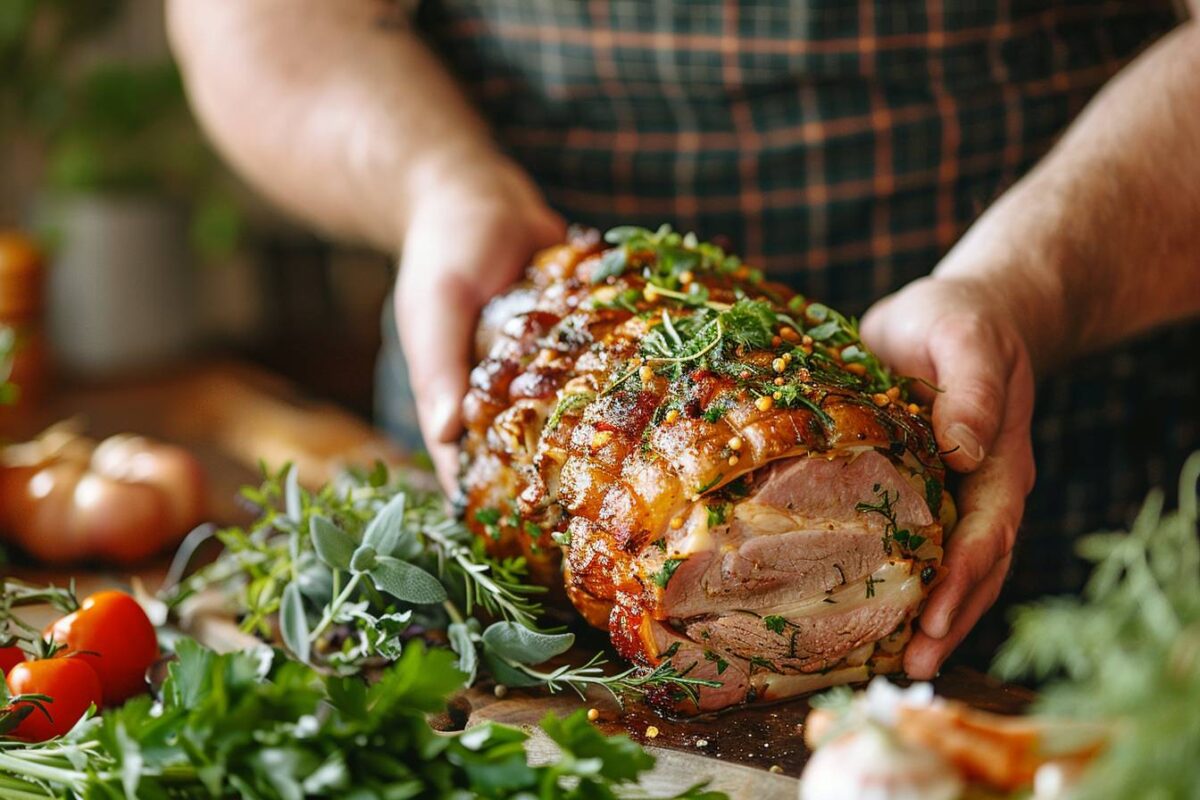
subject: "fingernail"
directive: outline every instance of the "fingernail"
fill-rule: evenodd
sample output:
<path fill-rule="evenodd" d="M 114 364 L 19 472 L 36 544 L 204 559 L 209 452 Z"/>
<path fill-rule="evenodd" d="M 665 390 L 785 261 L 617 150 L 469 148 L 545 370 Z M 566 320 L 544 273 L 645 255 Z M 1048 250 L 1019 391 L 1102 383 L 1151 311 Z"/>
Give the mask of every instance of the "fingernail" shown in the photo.
<path fill-rule="evenodd" d="M 945 434 L 951 449 L 956 448 L 964 455 L 974 461 L 978 462 L 983 460 L 985 454 L 984 449 L 978 438 L 968 426 L 957 421 L 948 427 Z"/>

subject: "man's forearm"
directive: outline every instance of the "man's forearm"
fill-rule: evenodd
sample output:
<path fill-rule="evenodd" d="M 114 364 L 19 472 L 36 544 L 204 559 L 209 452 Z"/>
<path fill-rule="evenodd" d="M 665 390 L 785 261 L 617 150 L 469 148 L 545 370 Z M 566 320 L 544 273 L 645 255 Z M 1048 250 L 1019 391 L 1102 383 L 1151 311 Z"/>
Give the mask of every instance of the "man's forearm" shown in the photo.
<path fill-rule="evenodd" d="M 1100 93 L 1041 164 L 1003 196 L 969 231 L 936 269 L 935 275 L 977 281 L 1008 305 L 1026 337 L 1036 365 L 1042 369 L 1064 359 L 1111 344 L 1161 324 L 1200 313 L 1200 25 L 1193 21 L 1177 29 L 1136 60 Z"/>
<path fill-rule="evenodd" d="M 457 161 L 477 160 L 481 152 L 493 157 L 486 127 L 442 65 L 413 32 L 380 26 L 381 3 L 363 0 L 169 0 L 168 21 L 172 42 L 185 76 L 193 105 L 214 142 L 245 177 L 284 208 L 331 232 L 360 239 L 392 251 L 396 250 L 410 202 L 422 183 Z"/>

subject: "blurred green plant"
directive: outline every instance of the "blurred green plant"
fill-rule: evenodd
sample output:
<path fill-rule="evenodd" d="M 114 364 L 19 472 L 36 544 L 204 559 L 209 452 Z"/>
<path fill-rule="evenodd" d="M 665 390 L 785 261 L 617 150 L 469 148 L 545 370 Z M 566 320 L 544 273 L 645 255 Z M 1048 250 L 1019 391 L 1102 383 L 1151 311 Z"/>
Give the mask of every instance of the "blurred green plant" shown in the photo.
<path fill-rule="evenodd" d="M 15 347 L 15 330 L 0 323 L 0 405 L 10 405 L 17 401 L 17 387 L 9 381 L 12 372 Z M 0 558 L 0 564 L 4 559 Z"/>
<path fill-rule="evenodd" d="M 0 139 L 21 137 L 35 142 L 46 156 L 44 184 L 50 191 L 155 194 L 184 203 L 190 210 L 193 246 L 203 255 L 218 257 L 234 249 L 241 233 L 242 216 L 231 181 L 204 140 L 189 111 L 179 72 L 170 60 L 141 63 L 80 58 L 83 46 L 110 28 L 125 10 L 126 0 L 3 0 L 0 4 Z"/>

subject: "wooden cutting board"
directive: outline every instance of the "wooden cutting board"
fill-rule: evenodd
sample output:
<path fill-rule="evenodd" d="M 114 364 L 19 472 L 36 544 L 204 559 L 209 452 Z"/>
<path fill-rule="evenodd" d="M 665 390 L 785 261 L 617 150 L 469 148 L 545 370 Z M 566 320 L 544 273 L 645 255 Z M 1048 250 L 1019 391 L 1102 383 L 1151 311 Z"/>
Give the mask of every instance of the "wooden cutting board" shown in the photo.
<path fill-rule="evenodd" d="M 499 698 L 487 684 L 469 690 L 459 701 L 454 713 L 468 725 L 491 720 L 533 731 L 546 713 L 566 714 L 581 708 L 595 708 L 601 714 L 596 724 L 607 733 L 626 733 L 658 758 L 658 765 L 644 786 L 654 794 L 670 794 L 701 780 L 711 780 L 711 788 L 754 800 L 797 797 L 799 776 L 809 755 L 801 734 L 810 704 L 803 698 L 767 706 L 744 707 L 698 718 L 670 719 L 637 702 L 622 709 L 606 695 L 592 693 L 586 702 L 573 694 L 550 695 L 524 690 L 510 690 Z M 1007 685 L 969 668 L 958 667 L 947 670 L 933 682 L 939 696 L 961 700 L 979 709 L 1006 714 L 1019 713 L 1032 701 L 1032 694 L 1023 688 Z M 534 740 L 535 752 L 553 753 L 552 743 Z"/>

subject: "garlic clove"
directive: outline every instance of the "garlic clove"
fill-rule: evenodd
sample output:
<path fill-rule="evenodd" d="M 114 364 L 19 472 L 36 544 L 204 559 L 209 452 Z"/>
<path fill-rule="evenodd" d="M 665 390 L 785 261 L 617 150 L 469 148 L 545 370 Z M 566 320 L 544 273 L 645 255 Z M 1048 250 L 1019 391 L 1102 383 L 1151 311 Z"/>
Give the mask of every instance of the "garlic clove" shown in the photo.
<path fill-rule="evenodd" d="M 927 749 L 907 744 L 877 725 L 868 725 L 842 735 L 817 750 L 810 759 L 803 773 L 799 793 L 800 800 L 957 800 L 964 791 L 963 781 L 954 768 L 939 755 Z"/>

